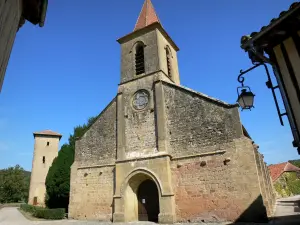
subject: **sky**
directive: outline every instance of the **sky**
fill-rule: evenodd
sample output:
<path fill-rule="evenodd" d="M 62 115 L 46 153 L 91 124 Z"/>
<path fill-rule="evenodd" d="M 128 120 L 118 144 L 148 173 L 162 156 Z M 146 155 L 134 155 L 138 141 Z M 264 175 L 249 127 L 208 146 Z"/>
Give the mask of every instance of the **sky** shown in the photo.
<path fill-rule="evenodd" d="M 91 0 L 87 1 L 71 0 L 49 0 L 46 22 L 43 28 L 26 23 L 17 34 L 7 70 L 0 98 L 0 169 L 18 164 L 27 170 L 31 170 L 34 145 L 33 132 L 48 129 L 58 132 L 63 135 L 60 144 L 66 143 L 75 126 L 84 124 L 89 117 L 98 115 L 115 96 L 120 80 L 120 47 L 116 40 L 132 32 L 144 0 L 111 0 L 107 1 Z M 181 50 L 178 53 L 180 77 L 182 85 L 229 103 L 235 103 L 237 98 L 236 89 L 239 85 L 237 79 L 240 69 L 248 69 L 252 65 L 247 55 L 240 47 L 240 36 L 259 30 L 282 11 L 287 9 L 294 0 L 254 0 L 250 1 L 222 0 L 152 0 L 162 25 Z M 287 118 L 284 118 L 285 127 L 280 125 L 271 91 L 265 85 L 267 78 L 263 68 L 259 68 L 245 76 L 245 84 L 250 86 L 255 95 L 255 109 L 241 112 L 241 120 L 264 156 L 267 164 L 276 163 L 299 158 L 296 149 L 292 147 L 292 136 Z M 279 97 L 280 107 L 284 110 L 282 102 Z"/>

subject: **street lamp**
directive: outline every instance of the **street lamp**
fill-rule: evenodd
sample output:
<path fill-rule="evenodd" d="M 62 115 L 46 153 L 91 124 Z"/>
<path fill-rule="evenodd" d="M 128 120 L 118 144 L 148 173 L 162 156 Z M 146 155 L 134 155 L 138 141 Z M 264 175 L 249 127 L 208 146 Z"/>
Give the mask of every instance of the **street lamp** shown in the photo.
<path fill-rule="evenodd" d="M 237 87 L 238 97 L 237 101 L 240 106 L 243 109 L 241 110 L 247 109 L 251 110 L 251 108 L 254 108 L 254 98 L 255 96 L 251 91 L 250 87 L 241 86 L 243 87 Z M 240 92 L 239 94 L 239 90 L 241 90 Z"/>
<path fill-rule="evenodd" d="M 264 63 L 256 63 L 258 64 L 254 64 L 254 66 L 245 71 L 241 70 L 237 80 L 240 84 L 241 82 L 241 87 L 238 87 L 237 90 L 238 97 L 237 101 L 242 109 L 242 110 L 247 109 L 251 110 L 251 108 L 254 108 L 254 98 L 255 96 L 251 91 L 250 87 L 246 86 L 244 86 L 244 79 L 245 81 L 244 75 L 247 73 L 260 66 L 264 66 L 267 76 L 268 80 L 267 80 L 266 84 L 269 89 L 271 89 L 279 119 L 282 126 L 283 126 L 283 123 L 282 116 L 287 115 L 286 112 L 281 114 L 275 92 L 275 89 L 279 88 L 279 86 L 273 86 L 268 68 L 267 67 Z"/>

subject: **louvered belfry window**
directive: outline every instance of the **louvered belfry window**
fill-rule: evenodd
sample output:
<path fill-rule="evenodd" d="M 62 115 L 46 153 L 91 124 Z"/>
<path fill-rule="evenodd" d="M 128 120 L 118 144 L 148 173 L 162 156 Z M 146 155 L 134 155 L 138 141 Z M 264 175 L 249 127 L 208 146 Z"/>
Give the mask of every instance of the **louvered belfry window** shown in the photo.
<path fill-rule="evenodd" d="M 135 62 L 136 68 L 135 66 L 136 71 L 136 75 L 140 75 L 144 73 L 145 73 L 145 69 L 144 56 L 144 47 L 142 45 L 138 45 L 140 46 L 137 46 L 135 57 Z"/>
<path fill-rule="evenodd" d="M 167 64 L 168 76 L 171 77 L 171 59 L 170 52 L 168 48 L 166 48 L 166 52 Z"/>

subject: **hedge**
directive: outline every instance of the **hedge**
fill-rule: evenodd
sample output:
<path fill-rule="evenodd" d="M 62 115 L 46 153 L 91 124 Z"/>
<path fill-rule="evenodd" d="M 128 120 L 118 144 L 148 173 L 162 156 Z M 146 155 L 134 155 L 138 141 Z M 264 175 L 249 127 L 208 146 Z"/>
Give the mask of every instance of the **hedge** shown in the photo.
<path fill-rule="evenodd" d="M 37 209 L 33 214 L 34 217 L 47 219 L 56 220 L 63 219 L 65 216 L 65 209 L 61 208 L 53 209 L 49 209 L 43 208 L 45 209 Z"/>
<path fill-rule="evenodd" d="M 49 209 L 37 206 L 34 206 L 26 204 L 21 204 L 20 209 L 26 212 L 28 212 L 32 214 L 32 216 L 39 218 L 54 220 L 64 219 L 65 217 L 65 209 L 61 208 L 53 209 Z"/>
<path fill-rule="evenodd" d="M 36 207 L 31 205 L 25 204 L 21 204 L 20 207 L 20 209 L 26 212 L 33 213 L 34 212 Z"/>

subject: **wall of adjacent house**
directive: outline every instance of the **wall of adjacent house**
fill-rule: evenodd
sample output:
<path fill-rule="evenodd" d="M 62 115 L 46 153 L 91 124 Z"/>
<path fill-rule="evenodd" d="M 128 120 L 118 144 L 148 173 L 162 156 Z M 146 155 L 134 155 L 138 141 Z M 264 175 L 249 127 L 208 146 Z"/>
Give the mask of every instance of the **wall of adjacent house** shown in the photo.
<path fill-rule="evenodd" d="M 281 91 L 285 94 L 289 102 L 285 104 L 291 108 L 291 113 L 294 115 L 288 115 L 293 130 L 293 126 L 297 127 L 297 131 L 293 131 L 294 135 L 295 139 L 299 141 L 300 123 L 300 43 L 300 30 L 294 36 L 288 38 L 280 44 L 274 47 L 273 49 L 278 66 L 281 77 L 277 78 L 282 85 L 285 90 Z M 285 100 L 285 96 L 283 99 Z M 295 137 L 295 133 L 297 137 Z"/>
<path fill-rule="evenodd" d="M 19 23 L 22 12 L 22 9 L 21 0 L 1 0 L 0 3 L 0 91 L 1 91 L 3 83 L 6 70 L 10 56 L 13 45 L 18 28 Z"/>

